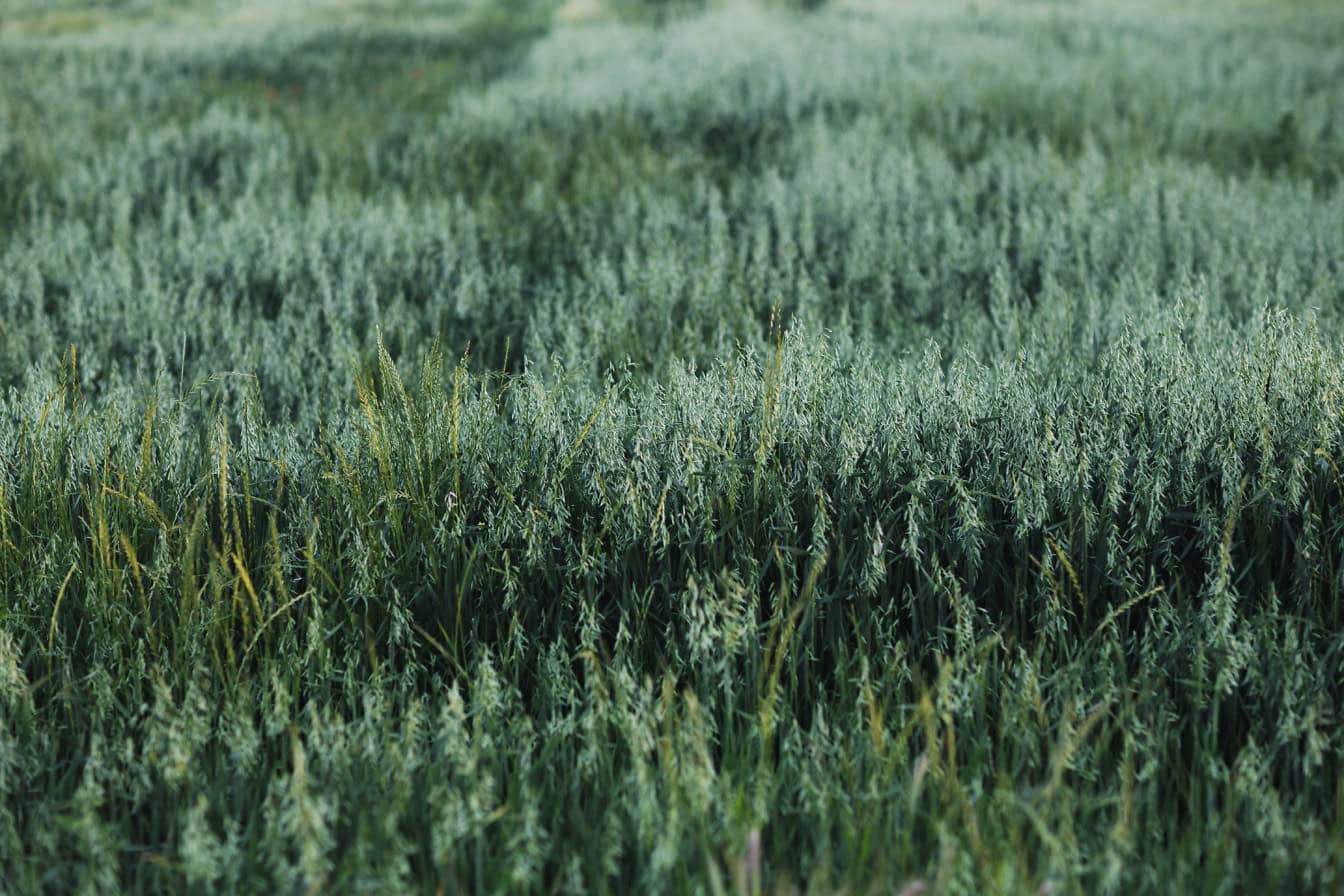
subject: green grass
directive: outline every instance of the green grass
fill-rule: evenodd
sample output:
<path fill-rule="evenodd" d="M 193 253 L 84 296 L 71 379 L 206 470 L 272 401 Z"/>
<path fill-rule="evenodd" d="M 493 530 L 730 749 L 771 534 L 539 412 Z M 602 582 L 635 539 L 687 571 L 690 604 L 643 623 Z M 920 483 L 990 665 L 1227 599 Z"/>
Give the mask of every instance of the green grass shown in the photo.
<path fill-rule="evenodd" d="M 546 4 L 316 4 L 279 16 L 200 3 L 170 19 L 141 4 L 45 12 L 25 2 L 1 33 L 0 189 L 0 892 L 893 892 L 921 882 L 933 893 L 1333 892 L 1344 882 L 1344 286 L 1344 19 L 1328 5 L 1264 4 L 1178 15 L 1099 4 L 995 4 L 931 13 L 838 1 L 820 8 L 695 13 L 616 3 L 579 25 L 551 25 Z"/>

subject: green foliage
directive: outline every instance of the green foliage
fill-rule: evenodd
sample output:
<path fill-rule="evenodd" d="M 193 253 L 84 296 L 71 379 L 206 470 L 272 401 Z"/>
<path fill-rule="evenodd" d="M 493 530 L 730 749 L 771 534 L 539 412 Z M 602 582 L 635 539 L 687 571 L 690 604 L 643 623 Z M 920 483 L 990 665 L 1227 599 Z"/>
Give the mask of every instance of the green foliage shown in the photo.
<path fill-rule="evenodd" d="M 807 15 L 721 13 L 654 26 L 622 21 L 544 31 L 544 6 L 433 5 L 402 12 L 366 4 L 361 25 L 309 16 L 259 30 L 240 22 L 193 42 L 147 25 L 44 37 L 23 30 L 0 39 L 0 188 L 0 889 L 6 892 L 355 891 L 894 891 L 917 879 L 937 893 L 1332 892 L 1344 881 L 1344 367 L 1341 274 L 1341 20 L 1327 11 L 1139 21 L 1112 9 L 1017 9 L 937 16 L 830 5 Z"/>

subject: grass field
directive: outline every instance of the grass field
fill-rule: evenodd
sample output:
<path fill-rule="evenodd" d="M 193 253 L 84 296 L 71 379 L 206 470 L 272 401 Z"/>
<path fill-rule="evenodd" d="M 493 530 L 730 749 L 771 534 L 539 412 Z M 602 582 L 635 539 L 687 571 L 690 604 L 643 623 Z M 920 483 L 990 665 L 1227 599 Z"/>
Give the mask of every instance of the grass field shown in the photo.
<path fill-rule="evenodd" d="M 1331 3 L 1208 3 L 1189 9 L 1097 2 L 657 4 L 647 0 L 102 4 L 0 0 L 0 893 L 876 893 L 931 894 L 1330 893 L 1344 888 L 1344 10 Z"/>

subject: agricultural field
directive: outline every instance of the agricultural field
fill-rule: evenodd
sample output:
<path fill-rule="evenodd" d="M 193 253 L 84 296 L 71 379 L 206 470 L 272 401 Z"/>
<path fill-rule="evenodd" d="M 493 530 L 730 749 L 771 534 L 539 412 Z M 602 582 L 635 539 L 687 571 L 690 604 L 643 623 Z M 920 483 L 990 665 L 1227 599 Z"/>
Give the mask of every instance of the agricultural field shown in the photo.
<path fill-rule="evenodd" d="M 653 3 L 648 0 L 222 3 L 0 1 L 0 893 L 608 893 L 1197 894 L 1344 893 L 1344 7 L 1330 2 L 876 2 Z"/>

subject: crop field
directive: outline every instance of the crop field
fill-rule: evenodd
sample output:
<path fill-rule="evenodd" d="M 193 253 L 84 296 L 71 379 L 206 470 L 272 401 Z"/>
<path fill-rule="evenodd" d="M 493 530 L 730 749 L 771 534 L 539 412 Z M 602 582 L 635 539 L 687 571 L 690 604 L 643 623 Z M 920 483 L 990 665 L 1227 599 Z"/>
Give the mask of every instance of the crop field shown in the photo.
<path fill-rule="evenodd" d="M 1224 0 L 1181 7 L 1153 2 L 653 2 L 649 0 L 179 3 L 0 0 L 0 893 L 604 893 L 1199 894 L 1344 893 L 1344 7 L 1331 3 Z"/>

